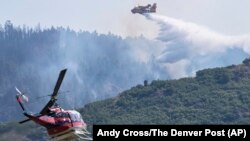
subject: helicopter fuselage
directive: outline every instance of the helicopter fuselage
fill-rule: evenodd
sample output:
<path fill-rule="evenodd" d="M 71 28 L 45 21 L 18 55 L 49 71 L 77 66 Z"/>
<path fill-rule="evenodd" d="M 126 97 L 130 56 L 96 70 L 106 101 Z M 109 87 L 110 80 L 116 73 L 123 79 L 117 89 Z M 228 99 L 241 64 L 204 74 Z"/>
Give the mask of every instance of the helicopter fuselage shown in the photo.
<path fill-rule="evenodd" d="M 47 129 L 48 135 L 52 137 L 60 133 L 68 130 L 72 128 L 76 129 L 86 129 L 86 123 L 83 121 L 81 116 L 80 113 L 74 110 L 64 110 L 61 108 L 54 108 L 49 110 L 51 111 L 46 115 L 38 116 L 25 114 L 25 115 L 38 124 L 45 127 Z"/>

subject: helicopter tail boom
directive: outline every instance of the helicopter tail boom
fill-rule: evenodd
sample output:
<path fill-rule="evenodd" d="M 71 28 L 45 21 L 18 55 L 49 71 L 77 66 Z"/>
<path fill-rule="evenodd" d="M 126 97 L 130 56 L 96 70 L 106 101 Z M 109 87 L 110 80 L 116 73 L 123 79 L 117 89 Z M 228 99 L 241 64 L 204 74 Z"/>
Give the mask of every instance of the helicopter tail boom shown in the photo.
<path fill-rule="evenodd" d="M 19 122 L 19 124 L 22 124 L 26 122 L 30 121 L 30 119 L 26 119 L 24 120 Z"/>
<path fill-rule="evenodd" d="M 29 114 L 26 112 L 22 113 L 27 117 L 29 118 L 19 122 L 21 124 L 22 124 L 36 118 L 40 117 L 42 115 L 35 115 Z"/>

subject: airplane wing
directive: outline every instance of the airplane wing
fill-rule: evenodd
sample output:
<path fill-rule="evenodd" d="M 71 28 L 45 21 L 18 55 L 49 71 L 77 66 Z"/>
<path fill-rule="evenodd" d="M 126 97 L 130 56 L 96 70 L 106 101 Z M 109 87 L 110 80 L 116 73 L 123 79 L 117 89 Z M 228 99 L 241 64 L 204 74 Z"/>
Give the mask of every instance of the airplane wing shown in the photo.
<path fill-rule="evenodd" d="M 58 92 L 64 78 L 65 74 L 67 70 L 68 69 L 65 69 L 61 71 L 59 75 L 58 79 L 53 92 L 51 96 L 51 99 L 50 100 L 46 105 L 41 111 L 40 114 L 43 115 L 47 114 L 48 110 L 51 106 L 53 106 L 57 99 L 56 98 L 58 94 Z"/>

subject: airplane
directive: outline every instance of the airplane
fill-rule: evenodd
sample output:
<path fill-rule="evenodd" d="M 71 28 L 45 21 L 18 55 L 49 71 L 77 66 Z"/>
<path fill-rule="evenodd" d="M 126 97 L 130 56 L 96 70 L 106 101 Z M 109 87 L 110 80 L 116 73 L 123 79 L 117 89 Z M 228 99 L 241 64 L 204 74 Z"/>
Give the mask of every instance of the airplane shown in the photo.
<path fill-rule="evenodd" d="M 150 13 L 155 13 L 156 11 L 157 5 L 155 2 L 153 5 L 149 4 L 146 6 L 139 6 L 135 7 L 130 11 L 134 14 L 139 13 L 139 14 Z"/>
<path fill-rule="evenodd" d="M 23 113 L 28 119 L 18 122 L 21 124 L 31 120 L 47 129 L 47 132 L 52 141 L 68 141 L 73 139 L 92 140 L 90 136 L 90 134 L 87 130 L 87 125 L 83 120 L 79 112 L 78 112 L 74 110 L 65 110 L 63 109 L 56 103 L 57 99 L 58 92 L 61 85 L 67 69 L 63 69 L 60 73 L 56 84 L 53 93 L 50 95 L 51 97 L 49 101 L 44 107 L 38 114 L 32 114 L 28 113 L 25 107 L 25 102 L 28 102 L 28 97 L 23 94 L 17 87 L 16 89 L 17 93 L 16 98 L 23 111 Z"/>

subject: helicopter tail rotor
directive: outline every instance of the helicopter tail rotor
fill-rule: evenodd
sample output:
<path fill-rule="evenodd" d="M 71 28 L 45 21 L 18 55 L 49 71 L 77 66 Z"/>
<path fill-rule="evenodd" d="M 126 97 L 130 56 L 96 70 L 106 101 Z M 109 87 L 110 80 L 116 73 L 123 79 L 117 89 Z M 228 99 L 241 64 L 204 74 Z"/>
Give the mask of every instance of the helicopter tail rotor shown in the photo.
<path fill-rule="evenodd" d="M 25 116 L 26 110 L 26 109 L 24 105 L 23 104 L 24 102 L 28 102 L 28 100 L 29 100 L 27 96 L 25 96 L 16 86 L 15 88 L 17 92 L 16 97 L 17 101 L 22 109 L 24 113 Z M 26 119 L 24 120 L 19 122 L 20 124 L 30 121 L 30 119 Z"/>
<path fill-rule="evenodd" d="M 24 102 L 28 102 L 29 101 L 28 97 L 23 94 L 16 86 L 15 88 L 17 92 L 16 98 L 23 111 L 27 111 L 26 110 L 23 104 Z"/>

